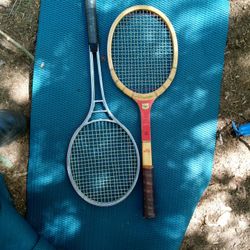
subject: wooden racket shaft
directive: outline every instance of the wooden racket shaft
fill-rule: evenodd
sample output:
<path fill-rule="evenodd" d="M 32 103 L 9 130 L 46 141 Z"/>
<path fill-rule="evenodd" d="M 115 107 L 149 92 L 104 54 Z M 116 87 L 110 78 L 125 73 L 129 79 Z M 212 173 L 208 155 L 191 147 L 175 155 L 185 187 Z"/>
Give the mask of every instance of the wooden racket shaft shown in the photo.
<path fill-rule="evenodd" d="M 152 101 L 136 101 L 140 109 L 141 117 L 141 126 L 142 148 L 142 164 L 143 162 L 142 171 L 143 177 L 144 207 L 144 216 L 147 218 L 154 218 L 155 216 L 154 201 L 153 178 L 153 171 L 152 156 L 151 133 L 151 122 L 150 115 L 151 107 L 153 103 L 153 99 Z"/>

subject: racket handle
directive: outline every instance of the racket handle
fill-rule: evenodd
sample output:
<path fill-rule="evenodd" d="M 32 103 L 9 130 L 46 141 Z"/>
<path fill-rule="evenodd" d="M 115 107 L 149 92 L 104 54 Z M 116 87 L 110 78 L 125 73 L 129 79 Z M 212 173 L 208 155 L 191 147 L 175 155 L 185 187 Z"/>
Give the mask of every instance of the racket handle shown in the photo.
<path fill-rule="evenodd" d="M 88 39 L 89 44 L 91 52 L 96 53 L 98 48 L 98 42 L 97 27 L 96 8 L 96 0 L 85 0 L 85 8 L 87 21 Z"/>
<path fill-rule="evenodd" d="M 153 168 L 143 168 L 143 182 L 144 200 L 144 214 L 145 218 L 155 218 L 154 202 L 153 185 Z"/>

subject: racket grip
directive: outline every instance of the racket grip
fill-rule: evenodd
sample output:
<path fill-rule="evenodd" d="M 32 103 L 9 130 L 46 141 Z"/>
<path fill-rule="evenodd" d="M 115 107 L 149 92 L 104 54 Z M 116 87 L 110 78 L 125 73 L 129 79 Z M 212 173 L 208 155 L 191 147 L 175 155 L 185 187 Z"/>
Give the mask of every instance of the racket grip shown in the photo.
<path fill-rule="evenodd" d="M 153 168 L 143 168 L 143 183 L 144 201 L 144 214 L 145 218 L 155 218 L 154 200 L 153 185 Z"/>
<path fill-rule="evenodd" d="M 87 21 L 88 39 L 89 44 L 91 52 L 95 53 L 96 52 L 97 52 L 98 47 L 98 43 L 97 26 L 96 7 L 96 0 L 85 0 L 85 9 Z"/>

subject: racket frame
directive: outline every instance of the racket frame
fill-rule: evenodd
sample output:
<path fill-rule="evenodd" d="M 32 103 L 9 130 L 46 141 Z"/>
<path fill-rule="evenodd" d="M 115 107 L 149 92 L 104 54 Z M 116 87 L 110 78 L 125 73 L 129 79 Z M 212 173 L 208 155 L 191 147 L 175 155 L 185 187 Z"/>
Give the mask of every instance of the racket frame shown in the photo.
<path fill-rule="evenodd" d="M 124 92 L 127 95 L 135 100 L 145 101 L 146 100 L 154 100 L 159 96 L 169 87 L 173 80 L 175 76 L 177 70 L 178 58 L 178 44 L 176 34 L 174 28 L 172 24 L 166 15 L 162 12 L 154 7 L 145 5 L 136 5 L 138 6 L 133 6 L 125 10 L 116 18 L 111 27 L 109 32 L 107 46 L 107 50 L 109 69 L 112 77 L 118 88 Z M 172 68 L 169 75 L 168 79 L 163 83 L 161 87 L 156 90 L 152 92 L 143 94 L 134 92 L 125 86 L 121 81 L 115 71 L 112 58 L 112 42 L 114 33 L 117 26 L 122 19 L 127 15 L 131 13 L 139 10 L 143 10 L 151 12 L 157 15 L 162 18 L 168 28 L 170 32 L 173 45 L 173 57 Z"/>
<path fill-rule="evenodd" d="M 162 94 L 171 84 L 175 76 L 177 70 L 178 58 L 178 44 L 176 34 L 171 22 L 165 14 L 159 10 L 151 6 L 143 5 L 136 5 L 138 6 L 133 6 L 125 10 L 116 18 L 111 27 L 108 37 L 108 43 L 107 47 L 108 61 L 110 72 L 113 80 L 118 88 L 137 103 L 139 107 L 141 115 L 141 129 L 142 151 L 142 168 L 143 180 L 144 202 L 144 216 L 147 218 L 153 218 L 156 216 L 155 211 L 154 201 L 153 178 L 152 144 L 151 141 L 151 108 L 156 98 Z M 138 11 L 147 11 L 155 14 L 159 16 L 164 21 L 170 32 L 173 48 L 173 56 L 172 67 L 168 77 L 164 83 L 157 89 L 149 93 L 138 93 L 131 90 L 122 83 L 115 71 L 112 58 L 112 43 L 114 34 L 117 26 L 123 18 L 131 13 Z"/>

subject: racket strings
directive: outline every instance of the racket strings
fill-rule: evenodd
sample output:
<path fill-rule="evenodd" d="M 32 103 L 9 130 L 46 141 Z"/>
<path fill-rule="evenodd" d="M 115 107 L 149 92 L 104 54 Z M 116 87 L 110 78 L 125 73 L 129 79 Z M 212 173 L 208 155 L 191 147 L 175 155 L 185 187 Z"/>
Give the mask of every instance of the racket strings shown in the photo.
<path fill-rule="evenodd" d="M 115 71 L 122 83 L 131 90 L 138 93 L 147 93 L 157 90 L 166 81 L 172 69 L 173 55 L 173 46 L 170 32 L 166 24 L 161 17 L 154 13 L 146 10 L 138 10 L 130 13 L 121 19 L 117 25 L 113 35 L 112 46 L 112 58 Z"/>
<path fill-rule="evenodd" d="M 134 184 L 138 174 L 137 161 L 137 153 L 133 143 L 127 132 L 116 123 L 104 121 L 97 121 L 88 124 L 82 128 L 75 139 L 71 150 L 70 163 L 71 173 L 75 183 L 82 194 L 92 201 L 99 203 L 109 203 L 120 199 L 130 191 Z"/>

